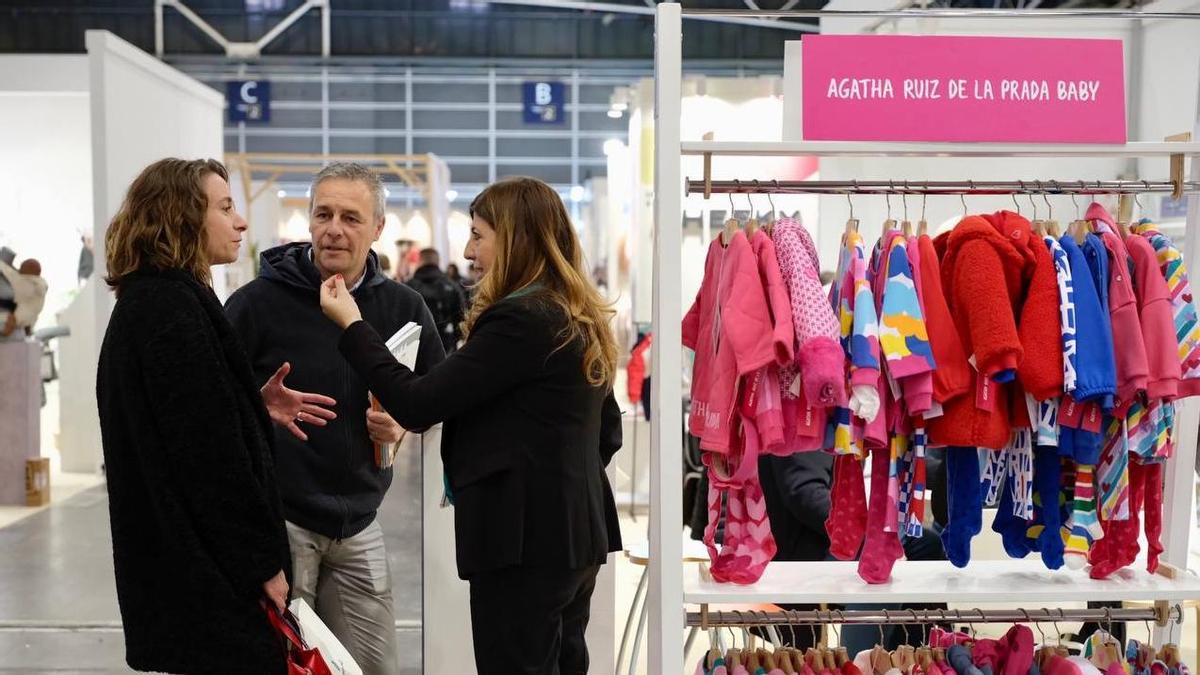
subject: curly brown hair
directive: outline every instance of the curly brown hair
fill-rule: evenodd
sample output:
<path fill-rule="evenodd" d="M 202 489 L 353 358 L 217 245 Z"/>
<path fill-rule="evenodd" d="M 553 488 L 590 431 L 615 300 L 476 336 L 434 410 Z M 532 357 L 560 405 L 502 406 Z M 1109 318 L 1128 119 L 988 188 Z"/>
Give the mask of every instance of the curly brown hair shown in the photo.
<path fill-rule="evenodd" d="M 204 225 L 208 202 L 203 183 L 207 175 L 216 174 L 227 181 L 228 173 L 224 165 L 213 159 L 188 160 L 169 158 L 151 164 L 131 183 L 124 200 L 107 231 L 105 239 L 107 270 L 106 283 L 119 294 L 124 277 L 143 269 L 180 269 L 190 272 L 202 283 L 211 284 L 210 264 L 208 258 Z"/>

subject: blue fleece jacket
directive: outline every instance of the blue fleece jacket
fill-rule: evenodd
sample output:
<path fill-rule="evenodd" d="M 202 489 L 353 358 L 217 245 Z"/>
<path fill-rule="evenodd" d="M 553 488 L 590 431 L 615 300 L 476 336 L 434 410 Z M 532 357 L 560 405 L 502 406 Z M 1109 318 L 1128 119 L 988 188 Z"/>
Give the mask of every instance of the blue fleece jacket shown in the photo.
<path fill-rule="evenodd" d="M 1106 411 L 1111 410 L 1116 389 L 1116 369 L 1107 299 L 1108 270 L 1107 251 L 1099 238 L 1089 233 L 1081 248 L 1070 235 L 1061 237 L 1060 244 L 1067 255 L 1071 269 L 1076 331 L 1076 379 L 1074 391 L 1070 392 L 1077 402 L 1096 401 Z M 1062 426 L 1059 435 L 1059 455 L 1070 457 L 1083 464 L 1094 464 L 1098 461 L 1103 439 L 1102 433 Z"/>
<path fill-rule="evenodd" d="M 1116 392 L 1116 368 L 1112 334 L 1107 302 L 1107 253 L 1101 240 L 1090 233 L 1081 249 L 1070 235 L 1062 237 L 1059 243 L 1067 254 L 1072 273 L 1072 285 L 1076 326 L 1076 388 L 1071 394 L 1076 401 L 1098 401 L 1105 410 L 1111 409 L 1113 396 Z"/>

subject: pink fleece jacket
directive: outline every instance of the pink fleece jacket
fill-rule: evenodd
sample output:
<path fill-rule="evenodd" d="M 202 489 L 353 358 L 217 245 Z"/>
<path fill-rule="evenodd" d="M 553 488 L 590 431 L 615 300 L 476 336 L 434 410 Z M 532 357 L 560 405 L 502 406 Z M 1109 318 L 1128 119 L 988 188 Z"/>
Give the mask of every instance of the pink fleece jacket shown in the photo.
<path fill-rule="evenodd" d="M 1086 220 L 1092 221 L 1109 254 L 1109 308 L 1117 373 L 1117 395 L 1114 405 L 1116 415 L 1123 415 L 1135 399 L 1139 391 L 1145 390 L 1148 382 L 1149 368 L 1145 344 L 1137 311 L 1137 299 L 1133 290 L 1130 259 L 1124 243 L 1118 235 L 1111 215 L 1099 203 L 1092 203 L 1086 213 Z M 1106 231 L 1100 224 L 1107 226 Z"/>
<path fill-rule="evenodd" d="M 1140 322 L 1148 359 L 1149 375 L 1147 386 L 1147 396 L 1151 399 L 1174 399 L 1178 393 L 1181 375 L 1181 371 L 1170 291 L 1158 265 L 1156 252 L 1150 242 L 1138 235 L 1129 235 L 1124 241 L 1134 265 L 1135 291 L 1137 295 Z"/>
<path fill-rule="evenodd" d="M 778 262 L 776 247 L 771 238 L 762 230 L 757 230 L 750 238 L 750 244 L 757 263 L 761 282 L 766 293 L 772 326 L 772 332 L 776 364 L 782 367 L 792 363 L 794 355 L 795 330 L 793 320 L 792 302 Z"/>
<path fill-rule="evenodd" d="M 784 415 L 779 380 L 779 368 L 793 363 L 795 337 L 790 298 L 779 267 L 774 243 L 764 231 L 758 229 L 749 239 L 758 267 L 761 282 L 765 290 L 771 319 L 775 362 L 764 367 L 748 378 L 742 387 L 746 394 L 743 398 L 743 416 L 754 418 L 761 448 L 767 453 L 779 453 L 785 440 Z"/>
<path fill-rule="evenodd" d="M 757 262 L 744 233 L 738 231 L 725 249 L 718 238 L 710 246 L 705 267 L 705 276 L 696 299 L 682 322 L 682 343 L 695 351 L 689 431 L 701 439 L 701 449 L 728 453 L 737 426 L 735 417 L 740 379 L 774 361 L 773 332 L 766 294 L 760 279 Z"/>
<path fill-rule="evenodd" d="M 810 236 L 800 222 L 790 218 L 784 218 L 776 223 L 773 236 L 779 266 L 790 297 L 796 342 L 795 361 L 806 397 L 811 404 L 822 406 L 844 405 L 847 401 L 844 378 L 844 356 L 840 343 L 840 328 L 831 306 L 823 291 L 819 274 L 819 261 Z M 783 386 L 787 388 L 795 377 L 786 370 L 781 376 Z"/>

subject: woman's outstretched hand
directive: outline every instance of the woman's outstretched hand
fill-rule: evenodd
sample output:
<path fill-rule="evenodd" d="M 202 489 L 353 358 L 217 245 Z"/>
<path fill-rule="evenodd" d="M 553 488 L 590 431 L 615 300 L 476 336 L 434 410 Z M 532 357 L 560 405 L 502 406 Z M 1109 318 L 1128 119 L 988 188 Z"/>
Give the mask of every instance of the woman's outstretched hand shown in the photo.
<path fill-rule="evenodd" d="M 343 329 L 362 318 L 357 303 L 346 287 L 343 277 L 339 275 L 334 275 L 322 283 L 320 291 L 320 302 L 323 313 Z"/>

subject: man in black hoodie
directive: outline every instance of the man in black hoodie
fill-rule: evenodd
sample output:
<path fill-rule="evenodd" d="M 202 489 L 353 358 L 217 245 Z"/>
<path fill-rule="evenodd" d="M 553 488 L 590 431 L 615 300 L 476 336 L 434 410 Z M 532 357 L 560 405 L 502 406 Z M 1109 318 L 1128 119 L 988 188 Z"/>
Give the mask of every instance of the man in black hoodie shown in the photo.
<path fill-rule="evenodd" d="M 291 363 L 290 385 L 301 390 L 322 393 L 335 399 L 337 418 L 323 427 L 309 425 L 303 413 L 296 421 L 308 434 L 307 442 L 276 430 L 276 469 L 292 552 L 294 594 L 312 606 L 368 675 L 396 673 L 397 660 L 391 580 L 377 511 L 392 480 L 392 468 L 377 468 L 373 444 L 398 442 L 405 431 L 385 412 L 370 411 L 366 384 L 338 354 L 337 345 L 341 331 L 323 316 L 319 303 L 319 284 L 330 277 L 341 274 L 363 311 L 364 318 L 382 335 L 389 336 L 411 321 L 423 326 L 415 372 L 422 375 L 445 357 L 432 316 L 418 293 L 384 276 L 370 245 L 380 236 L 384 222 L 384 191 L 378 176 L 359 164 L 335 163 L 322 170 L 312 182 L 310 208 L 311 243 L 293 243 L 263 252 L 259 277 L 230 296 L 225 310 L 241 337 L 259 382 L 266 382 L 281 362 Z"/>

